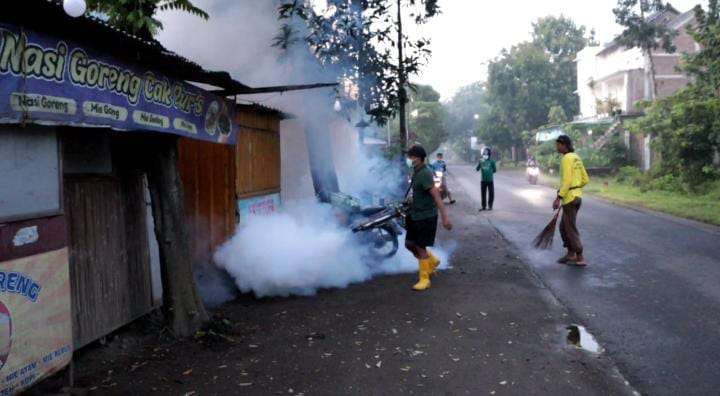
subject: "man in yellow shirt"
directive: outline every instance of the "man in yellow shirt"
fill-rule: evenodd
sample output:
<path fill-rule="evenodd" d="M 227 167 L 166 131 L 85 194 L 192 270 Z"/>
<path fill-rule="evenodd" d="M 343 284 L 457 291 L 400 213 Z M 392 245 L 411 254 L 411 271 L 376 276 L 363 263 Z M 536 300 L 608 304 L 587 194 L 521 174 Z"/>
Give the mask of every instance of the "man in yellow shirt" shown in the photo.
<path fill-rule="evenodd" d="M 580 266 L 587 266 L 583 254 L 583 247 L 576 224 L 577 216 L 582 203 L 582 189 L 590 180 L 581 158 L 575 153 L 571 139 L 565 135 L 560 135 L 556 141 L 557 151 L 562 155 L 561 166 L 561 185 L 553 205 L 556 210 L 562 205 L 562 216 L 559 228 L 564 245 L 567 249 L 567 254 L 558 260 L 559 263 Z"/>

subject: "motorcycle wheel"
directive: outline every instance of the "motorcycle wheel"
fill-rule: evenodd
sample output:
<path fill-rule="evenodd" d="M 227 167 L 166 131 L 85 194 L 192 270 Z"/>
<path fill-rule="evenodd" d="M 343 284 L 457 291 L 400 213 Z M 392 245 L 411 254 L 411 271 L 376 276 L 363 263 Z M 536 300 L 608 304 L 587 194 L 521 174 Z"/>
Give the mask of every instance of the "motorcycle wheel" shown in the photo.
<path fill-rule="evenodd" d="M 397 232 L 390 226 L 386 225 L 381 227 L 370 230 L 368 232 L 372 233 L 372 236 L 369 249 L 372 256 L 379 259 L 386 259 L 392 257 L 397 253 L 399 245 Z"/>

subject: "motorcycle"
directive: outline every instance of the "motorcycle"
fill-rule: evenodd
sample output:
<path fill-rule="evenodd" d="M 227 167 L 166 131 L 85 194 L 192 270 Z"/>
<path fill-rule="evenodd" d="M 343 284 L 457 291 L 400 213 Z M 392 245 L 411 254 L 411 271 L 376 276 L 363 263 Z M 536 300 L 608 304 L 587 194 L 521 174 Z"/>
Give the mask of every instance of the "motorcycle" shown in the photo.
<path fill-rule="evenodd" d="M 434 174 L 434 183 L 435 187 L 439 190 L 441 197 L 444 201 L 448 196 L 446 184 L 445 180 L 445 176 L 443 171 L 435 171 Z"/>
<path fill-rule="evenodd" d="M 349 195 L 341 193 L 331 193 L 331 204 L 340 211 L 341 223 L 347 225 L 356 236 L 361 244 L 368 246 L 368 254 L 377 262 L 392 257 L 397 253 L 399 246 L 399 237 L 403 232 L 402 227 L 408 208 L 406 203 L 381 204 L 376 206 L 363 207 L 359 200 Z"/>
<path fill-rule="evenodd" d="M 532 185 L 536 185 L 538 180 L 539 174 L 539 168 L 536 164 L 535 166 L 528 166 L 526 171 L 529 183 Z"/>

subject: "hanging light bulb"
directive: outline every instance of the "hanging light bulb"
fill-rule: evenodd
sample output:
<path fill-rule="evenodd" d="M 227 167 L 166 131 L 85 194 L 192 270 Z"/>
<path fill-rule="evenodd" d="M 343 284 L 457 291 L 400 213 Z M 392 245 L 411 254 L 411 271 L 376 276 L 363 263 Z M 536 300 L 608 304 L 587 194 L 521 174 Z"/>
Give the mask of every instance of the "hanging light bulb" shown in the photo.
<path fill-rule="evenodd" d="M 336 99 L 333 107 L 336 112 L 340 112 L 342 110 L 342 106 L 341 103 L 339 99 Z"/>
<path fill-rule="evenodd" d="M 85 0 L 63 0 L 63 7 L 66 13 L 70 16 L 75 18 L 81 16 L 85 13 L 86 9 L 86 4 Z"/>

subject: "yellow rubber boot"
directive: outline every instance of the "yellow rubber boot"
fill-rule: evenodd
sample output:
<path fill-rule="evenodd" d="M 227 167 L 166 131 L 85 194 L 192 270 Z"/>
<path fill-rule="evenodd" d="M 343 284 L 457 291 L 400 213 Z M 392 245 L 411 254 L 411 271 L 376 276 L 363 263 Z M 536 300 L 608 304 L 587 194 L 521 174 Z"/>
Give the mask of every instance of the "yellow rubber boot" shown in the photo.
<path fill-rule="evenodd" d="M 430 263 L 431 275 L 436 275 L 437 273 L 437 269 L 439 266 L 441 262 L 441 260 L 436 257 L 428 248 L 427 250 L 426 250 L 429 256 Z"/>
<path fill-rule="evenodd" d="M 430 259 L 428 258 L 426 259 L 419 260 L 419 281 L 413 286 L 413 290 L 420 291 L 429 289 L 431 284 L 430 279 L 431 268 Z"/>

